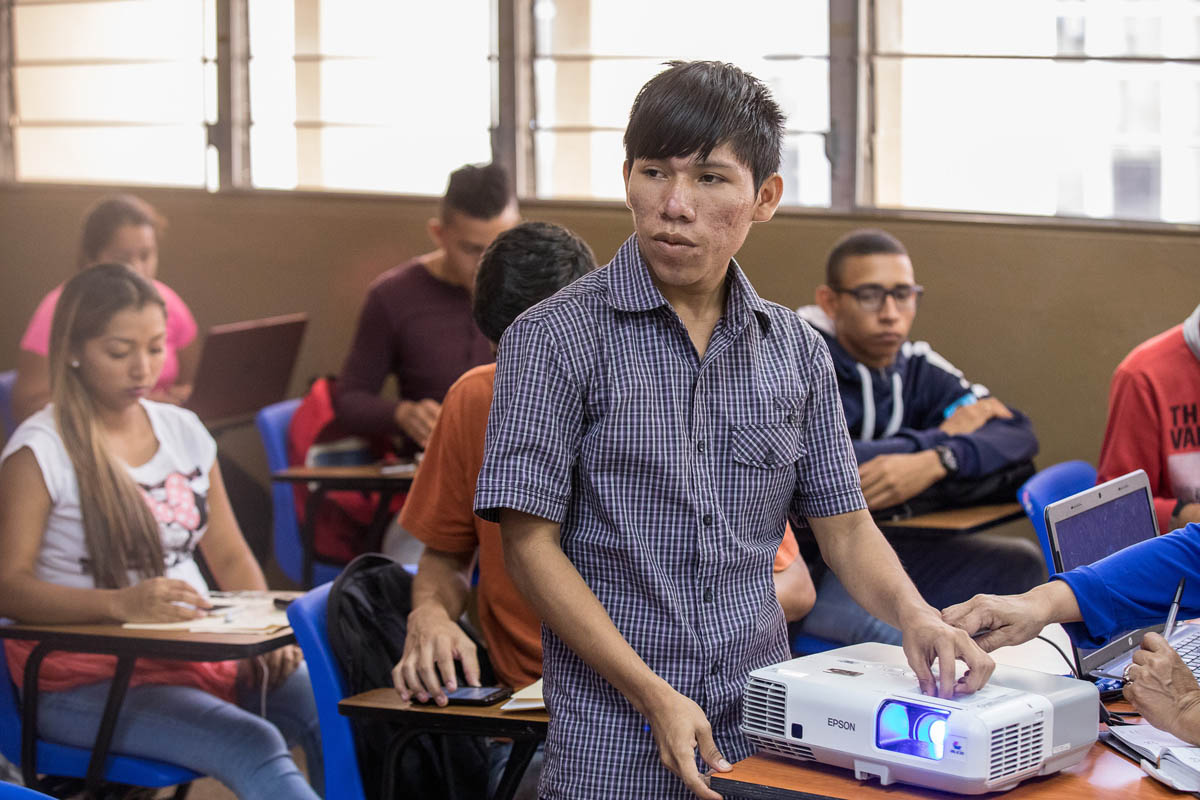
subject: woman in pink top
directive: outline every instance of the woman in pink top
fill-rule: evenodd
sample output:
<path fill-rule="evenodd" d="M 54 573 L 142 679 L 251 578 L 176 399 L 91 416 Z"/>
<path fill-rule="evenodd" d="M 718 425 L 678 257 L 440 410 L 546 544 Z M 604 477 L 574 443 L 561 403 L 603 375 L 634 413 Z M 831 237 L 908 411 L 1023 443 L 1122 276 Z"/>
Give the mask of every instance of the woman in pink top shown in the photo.
<path fill-rule="evenodd" d="M 188 307 L 170 288 L 155 279 L 158 263 L 158 239 L 166 225 L 165 219 L 149 204 L 137 197 L 119 194 L 101 198 L 85 216 L 79 260 L 80 269 L 101 262 L 125 263 L 153 282 L 166 305 L 167 325 L 164 359 L 161 375 L 150 397 L 156 401 L 183 404 L 190 394 L 199 354 L 195 345 L 197 325 Z M 48 361 L 51 322 L 62 288 L 61 283 L 39 303 L 20 343 L 17 378 L 12 399 L 14 417 L 18 423 L 43 407 L 50 398 L 50 375 Z"/>

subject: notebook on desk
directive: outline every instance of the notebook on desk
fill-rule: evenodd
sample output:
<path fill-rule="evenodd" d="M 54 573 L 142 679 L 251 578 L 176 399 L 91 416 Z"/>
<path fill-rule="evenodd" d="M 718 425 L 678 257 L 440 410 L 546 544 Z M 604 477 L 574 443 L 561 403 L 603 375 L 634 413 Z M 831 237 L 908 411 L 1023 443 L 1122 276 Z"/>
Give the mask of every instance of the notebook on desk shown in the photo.
<path fill-rule="evenodd" d="M 307 314 L 299 313 L 288 315 L 215 326 L 210 329 L 205 339 L 194 383 L 194 390 L 186 405 L 205 422 L 253 414 L 263 407 L 279 401 L 285 397 L 307 323 Z"/>
<path fill-rule="evenodd" d="M 1046 524 L 1056 571 L 1061 572 L 1092 563 L 1127 547 L 1158 535 L 1159 530 L 1148 479 L 1144 471 L 1137 470 L 1047 506 L 1045 512 Z M 1165 625 L 1160 624 L 1141 629 L 1123 632 L 1097 648 L 1074 646 L 1076 661 L 1081 676 L 1123 679 L 1123 674 L 1145 633 L 1152 631 L 1161 633 Z M 1170 642 L 1196 674 L 1200 676 L 1200 626 L 1193 624 L 1176 625 Z M 1169 600 L 1179 577 L 1163 576 L 1164 605 Z"/>

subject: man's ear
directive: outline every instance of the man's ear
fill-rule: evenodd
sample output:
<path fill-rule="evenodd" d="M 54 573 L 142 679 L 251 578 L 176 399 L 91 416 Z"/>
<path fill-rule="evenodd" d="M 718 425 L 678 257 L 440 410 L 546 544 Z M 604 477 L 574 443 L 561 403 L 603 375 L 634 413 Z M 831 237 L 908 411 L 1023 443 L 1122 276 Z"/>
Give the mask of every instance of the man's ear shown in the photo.
<path fill-rule="evenodd" d="M 815 291 L 815 299 L 816 303 L 829 318 L 836 321 L 837 297 L 837 293 L 829 286 L 825 284 L 820 284 Z"/>
<path fill-rule="evenodd" d="M 622 169 L 622 173 L 625 192 L 625 204 L 628 209 L 632 210 L 629 198 L 629 182 L 632 166 L 630 161 L 627 160 L 623 162 Z"/>
<path fill-rule="evenodd" d="M 758 191 L 757 195 L 753 221 L 758 222 L 770 221 L 782 199 L 783 185 L 783 179 L 777 172 L 766 179 Z"/>
<path fill-rule="evenodd" d="M 428 219 L 427 224 L 427 232 L 430 238 L 438 248 L 444 248 L 443 237 L 444 225 L 440 217 L 435 216 Z"/>

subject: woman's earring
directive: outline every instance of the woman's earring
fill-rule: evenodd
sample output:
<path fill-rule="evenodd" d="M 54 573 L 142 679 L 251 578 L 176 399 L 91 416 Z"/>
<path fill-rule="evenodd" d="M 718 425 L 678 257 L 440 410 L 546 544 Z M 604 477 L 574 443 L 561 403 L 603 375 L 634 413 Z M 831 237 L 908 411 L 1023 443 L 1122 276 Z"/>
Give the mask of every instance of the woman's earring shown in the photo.
<path fill-rule="evenodd" d="M 79 369 L 80 363 L 78 359 L 74 359 L 70 361 L 70 367 L 74 369 Z"/>

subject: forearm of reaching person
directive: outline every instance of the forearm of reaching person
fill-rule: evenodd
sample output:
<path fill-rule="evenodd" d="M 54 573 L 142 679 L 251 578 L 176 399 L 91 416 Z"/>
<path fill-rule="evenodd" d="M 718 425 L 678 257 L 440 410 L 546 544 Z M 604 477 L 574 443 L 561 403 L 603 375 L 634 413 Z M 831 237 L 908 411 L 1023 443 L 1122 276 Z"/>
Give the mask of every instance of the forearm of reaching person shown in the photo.
<path fill-rule="evenodd" d="M 868 612 L 902 630 L 904 652 L 924 693 L 945 697 L 976 691 L 984 685 L 994 669 L 994 663 L 963 630 L 954 628 L 943 621 L 939 612 L 925 602 L 905 572 L 899 560 L 866 510 L 861 510 L 831 517 L 809 518 L 809 523 L 818 541 L 822 556 L 854 599 Z M 955 661 L 960 659 L 967 663 L 968 671 L 957 683 L 955 677 Z M 929 666 L 937 660 L 940 674 L 935 678 Z"/>
<path fill-rule="evenodd" d="M 731 767 L 714 745 L 710 725 L 701 708 L 654 673 L 622 636 L 607 612 L 560 547 L 559 523 L 506 508 L 500 518 L 506 567 L 515 584 L 541 618 L 572 651 L 623 694 L 649 722 L 664 764 L 698 797 L 720 800 L 720 796 L 708 788 L 694 765 L 696 749 L 712 768 L 726 772 Z"/>
<path fill-rule="evenodd" d="M 468 686 L 480 685 L 480 671 L 476 645 L 457 622 L 465 609 L 469 593 L 469 572 L 474 553 L 451 553 L 428 547 L 422 553 L 412 589 L 412 608 L 407 619 L 407 629 L 402 657 L 392 670 L 393 683 L 403 700 L 415 696 L 418 701 L 425 702 L 432 698 L 439 706 L 448 704 L 447 692 L 457 688 L 456 661 L 462 664 L 463 676 Z"/>

